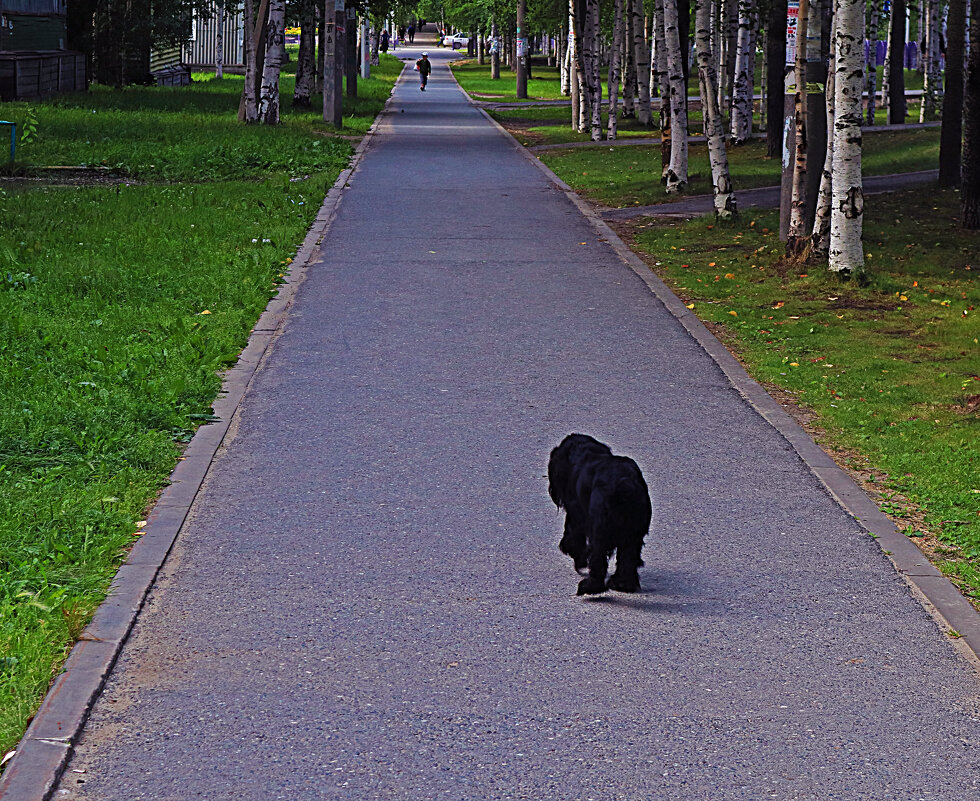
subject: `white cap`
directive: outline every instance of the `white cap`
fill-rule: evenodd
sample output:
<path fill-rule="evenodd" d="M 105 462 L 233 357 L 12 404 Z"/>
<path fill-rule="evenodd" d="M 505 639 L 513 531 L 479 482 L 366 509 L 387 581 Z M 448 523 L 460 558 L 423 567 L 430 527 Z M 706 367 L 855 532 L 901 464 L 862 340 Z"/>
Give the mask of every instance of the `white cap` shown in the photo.
<path fill-rule="evenodd" d="M 424 51 L 423 51 L 421 55 L 427 57 L 428 53 Z"/>

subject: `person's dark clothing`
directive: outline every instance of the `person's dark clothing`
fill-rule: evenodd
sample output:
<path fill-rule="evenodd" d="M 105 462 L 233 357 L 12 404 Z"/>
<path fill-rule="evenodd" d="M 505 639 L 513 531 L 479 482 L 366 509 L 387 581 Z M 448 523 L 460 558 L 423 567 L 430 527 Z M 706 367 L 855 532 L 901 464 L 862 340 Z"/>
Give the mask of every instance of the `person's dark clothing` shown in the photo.
<path fill-rule="evenodd" d="M 381 52 L 386 53 L 389 47 L 389 43 L 390 39 L 388 32 L 384 31 L 381 35 L 380 41 L 379 48 Z"/>
<path fill-rule="evenodd" d="M 431 71 L 431 63 L 425 55 L 416 62 L 416 69 L 420 72 L 421 88 L 424 91 L 427 84 L 428 77 Z"/>

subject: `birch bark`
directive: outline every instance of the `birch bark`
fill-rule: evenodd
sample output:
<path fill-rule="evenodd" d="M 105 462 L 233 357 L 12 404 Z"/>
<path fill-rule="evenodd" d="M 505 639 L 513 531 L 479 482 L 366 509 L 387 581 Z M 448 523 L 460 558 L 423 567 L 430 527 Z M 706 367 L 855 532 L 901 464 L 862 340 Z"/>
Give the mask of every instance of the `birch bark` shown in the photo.
<path fill-rule="evenodd" d="M 830 36 L 830 63 L 831 67 L 828 71 L 826 90 L 826 106 L 827 130 L 832 133 L 827 138 L 826 152 L 819 189 L 813 231 L 811 236 L 812 252 L 822 258 L 828 257 L 830 242 L 830 223 L 831 219 L 834 146 L 833 132 L 835 119 L 835 93 L 836 75 L 834 67 L 836 55 L 836 34 L 837 14 L 833 18 Z"/>
<path fill-rule="evenodd" d="M 867 36 L 868 42 L 868 55 L 865 67 L 866 72 L 865 91 L 867 99 L 866 122 L 867 126 L 873 126 L 875 122 L 877 67 L 877 37 L 882 5 L 882 0 L 869 0 L 869 11 Z M 827 95 L 829 104 L 830 90 L 828 86 Z"/>
<path fill-rule="evenodd" d="M 699 81 L 705 131 L 708 142 L 709 158 L 712 176 L 714 205 L 716 216 L 725 219 L 734 217 L 737 213 L 736 199 L 732 189 L 722 123 L 718 107 L 715 83 L 716 79 L 711 50 L 711 31 L 710 8 L 712 0 L 697 0 L 696 11 L 696 43 Z"/>
<path fill-rule="evenodd" d="M 654 35 L 655 47 L 654 51 L 656 78 L 660 91 L 661 166 L 661 181 L 666 183 L 670 163 L 671 143 L 672 135 L 670 111 L 670 88 L 667 76 L 667 62 L 664 26 L 663 0 L 655 0 L 654 19 Z"/>
<path fill-rule="evenodd" d="M 599 0 L 587 0 L 587 13 L 589 20 L 589 46 L 590 56 L 588 69 L 590 104 L 591 140 L 596 141 L 602 140 L 601 102 L 602 92 L 600 58 L 600 29 L 599 22 L 600 4 Z"/>
<path fill-rule="evenodd" d="M 223 79 L 224 67 L 224 39 L 225 9 L 223 4 L 220 1 L 217 6 L 215 19 L 216 27 L 215 73 L 216 79 Z"/>
<path fill-rule="evenodd" d="M 755 35 L 756 13 L 754 0 L 738 0 L 738 30 L 735 75 L 735 81 L 732 94 L 731 134 L 735 144 L 741 144 L 747 141 L 751 135 L 754 82 L 755 52 Z"/>
<path fill-rule="evenodd" d="M 942 93 L 940 62 L 940 0 L 926 0 L 925 29 L 924 78 L 922 103 L 920 109 L 919 123 L 935 120 L 941 103 Z"/>
<path fill-rule="evenodd" d="M 835 36 L 835 113 L 834 132 L 833 189 L 829 258 L 829 268 L 833 273 L 854 274 L 861 272 L 864 266 L 862 235 L 864 202 L 862 180 L 861 94 L 863 87 L 863 48 L 865 29 L 864 0 L 837 0 L 837 20 Z"/>
<path fill-rule="evenodd" d="M 670 92 L 671 124 L 672 128 L 670 165 L 668 169 L 666 190 L 668 194 L 677 194 L 686 187 L 688 180 L 688 131 L 686 101 L 686 87 L 684 79 L 681 44 L 679 38 L 677 0 L 663 0 L 665 42 L 667 54 L 667 67 Z"/>
<path fill-rule="evenodd" d="M 617 137 L 618 93 L 620 78 L 620 62 L 625 29 L 623 17 L 623 0 L 614 0 L 614 18 L 612 40 L 609 56 L 608 78 L 607 82 L 609 101 L 608 116 L 607 139 L 612 140 Z"/>
<path fill-rule="evenodd" d="M 806 207 L 807 144 L 806 135 L 806 50 L 809 9 L 809 0 L 800 0 L 797 33 L 797 47 L 795 67 L 795 108 L 794 112 L 795 134 L 795 157 L 793 174 L 789 224 L 786 248 L 786 255 L 790 258 L 798 259 L 804 255 L 808 243 L 805 229 Z"/>
<path fill-rule="evenodd" d="M 638 90 L 634 49 L 632 43 L 634 35 L 633 30 L 634 19 L 633 12 L 634 4 L 643 2 L 641 0 L 625 0 L 624 11 L 624 38 L 622 44 L 621 67 L 623 78 L 622 103 L 622 118 L 632 118 L 636 116 Z"/>
<path fill-rule="evenodd" d="M 632 49 L 637 89 L 636 101 L 637 105 L 636 115 L 639 122 L 644 125 L 650 125 L 652 121 L 650 82 L 649 78 L 650 68 L 650 48 L 645 36 L 644 5 L 642 0 L 635 0 L 632 4 Z"/>
<path fill-rule="evenodd" d="M 280 112 L 279 80 L 284 50 L 285 0 L 271 0 L 269 7 L 269 18 L 266 37 L 267 45 L 258 108 L 258 117 L 261 122 L 268 125 L 278 124 Z"/>
<path fill-rule="evenodd" d="M 300 22 L 301 28 L 299 53 L 297 60 L 297 70 L 293 102 L 293 106 L 302 107 L 310 107 L 310 98 L 314 88 L 316 71 L 315 56 L 315 10 L 311 4 L 304 9 Z"/>
<path fill-rule="evenodd" d="M 961 202 L 963 227 L 969 230 L 980 230 L 980 0 L 973 0 L 970 10 L 970 22 L 969 33 L 970 45 L 967 66 L 965 73 L 963 121 L 964 125 L 961 176 Z"/>

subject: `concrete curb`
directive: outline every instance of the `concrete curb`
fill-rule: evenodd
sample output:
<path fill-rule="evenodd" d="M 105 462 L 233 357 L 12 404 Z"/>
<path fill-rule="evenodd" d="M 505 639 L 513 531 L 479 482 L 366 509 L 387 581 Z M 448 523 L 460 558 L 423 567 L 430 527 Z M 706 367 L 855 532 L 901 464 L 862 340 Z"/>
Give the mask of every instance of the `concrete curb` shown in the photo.
<path fill-rule="evenodd" d="M 471 104 L 566 196 L 592 224 L 600 237 L 604 239 L 718 365 L 731 384 L 759 414 L 783 436 L 810 470 L 818 477 L 832 497 L 872 536 L 909 586 L 911 592 L 923 605 L 947 636 L 956 632 L 949 642 L 980 671 L 980 614 L 907 537 L 900 533 L 891 521 L 836 462 L 821 449 L 793 418 L 747 372 L 727 349 L 648 266 L 626 245 L 593 208 L 487 113 L 471 100 Z"/>
<path fill-rule="evenodd" d="M 170 477 L 170 482 L 148 515 L 146 527 L 110 586 L 108 595 L 77 642 L 0 779 L 0 798 L 4 801 L 47 801 L 55 790 L 94 703 L 99 696 L 153 584 L 169 554 L 215 456 L 229 431 L 247 388 L 287 318 L 290 307 L 333 220 L 348 181 L 356 171 L 376 131 L 390 111 L 395 90 L 355 150 L 349 166 L 341 172 L 328 193 L 291 266 L 286 280 L 259 318 L 236 365 L 226 373 L 213 408 L 218 421 L 199 428 Z M 404 79 L 404 69 L 394 85 Z"/>

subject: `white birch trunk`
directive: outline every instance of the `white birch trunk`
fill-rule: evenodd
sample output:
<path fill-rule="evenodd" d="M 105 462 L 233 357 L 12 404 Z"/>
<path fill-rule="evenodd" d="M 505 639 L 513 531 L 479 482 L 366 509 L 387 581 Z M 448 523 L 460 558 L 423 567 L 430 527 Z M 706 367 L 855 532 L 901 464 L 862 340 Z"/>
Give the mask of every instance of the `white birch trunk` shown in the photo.
<path fill-rule="evenodd" d="M 925 28 L 924 79 L 922 103 L 920 109 L 920 123 L 935 120 L 940 106 L 942 94 L 942 77 L 940 67 L 940 0 L 927 0 L 925 17 L 922 21 Z"/>
<path fill-rule="evenodd" d="M 752 130 L 752 116 L 754 85 L 756 12 L 754 0 L 740 0 L 738 6 L 738 31 L 735 80 L 733 91 L 731 134 L 735 144 L 742 144 L 750 138 Z"/>
<path fill-rule="evenodd" d="M 279 81 L 284 47 L 285 0 L 271 0 L 269 8 L 269 19 L 267 31 L 267 47 L 258 107 L 258 117 L 261 122 L 268 125 L 278 124 L 280 112 Z"/>
<path fill-rule="evenodd" d="M 794 113 L 795 133 L 795 154 L 790 211 L 786 251 L 787 255 L 792 258 L 799 258 L 803 256 L 807 245 L 805 226 L 806 198 L 805 194 L 806 180 L 807 143 L 806 132 L 806 67 L 807 35 L 809 12 L 809 0 L 800 0 L 797 34 L 797 50 L 795 68 L 795 109 Z"/>
<path fill-rule="evenodd" d="M 564 96 L 570 96 L 571 92 L 570 69 L 570 57 L 571 49 L 569 46 L 569 36 L 565 33 L 562 48 L 561 69 L 561 94 Z"/>
<path fill-rule="evenodd" d="M 223 79 L 224 65 L 224 36 L 225 10 L 220 1 L 217 7 L 215 20 L 216 24 L 216 41 L 215 64 L 215 75 L 216 79 Z"/>
<path fill-rule="evenodd" d="M 696 13 L 696 39 L 698 72 L 705 131 L 708 142 L 709 159 L 711 167 L 715 213 L 717 217 L 728 219 L 737 215 L 736 199 L 732 189 L 724 137 L 724 131 L 718 107 L 715 84 L 716 78 L 710 45 L 711 35 L 710 7 L 713 0 L 697 0 Z"/>
<path fill-rule="evenodd" d="M 669 82 L 667 76 L 667 61 L 664 25 L 663 0 L 655 0 L 654 19 L 655 62 L 654 67 L 660 92 L 661 163 L 661 181 L 666 184 L 669 169 L 672 135 L 670 113 L 670 95 Z"/>
<path fill-rule="evenodd" d="M 818 196 L 813 229 L 811 236 L 811 246 L 813 254 L 825 259 L 828 255 L 830 242 L 830 224 L 832 200 L 832 188 L 834 151 L 833 147 L 834 139 L 833 135 L 835 118 L 835 96 L 836 74 L 834 68 L 836 56 L 836 32 L 837 18 L 835 14 L 832 21 L 830 59 L 830 67 L 828 71 L 826 89 L 827 145 Z"/>
<path fill-rule="evenodd" d="M 894 15 L 889 12 L 888 19 L 888 23 L 886 27 L 886 52 L 882 78 L 881 99 L 880 103 L 885 113 L 886 124 L 889 118 L 890 100 L 892 37 L 894 19 Z"/>
<path fill-rule="evenodd" d="M 882 4 L 882 0 L 869 0 L 870 10 L 867 36 L 869 44 L 868 53 L 866 64 L 865 92 L 867 100 L 866 117 L 866 124 L 872 127 L 875 123 L 877 69 L 877 40 Z M 827 95 L 829 104 L 830 90 L 828 86 Z"/>
<path fill-rule="evenodd" d="M 587 0 L 587 11 L 589 22 L 590 53 L 589 74 L 591 139 L 599 142 L 602 138 L 601 101 L 602 95 L 601 72 L 600 26 L 599 22 L 600 6 L 599 0 Z"/>
<path fill-rule="evenodd" d="M 622 42 L 625 30 L 623 15 L 623 0 L 614 0 L 614 19 L 612 39 L 609 58 L 608 81 L 608 91 L 609 101 L 608 116 L 607 139 L 612 140 L 617 138 L 618 94 L 620 78 L 620 64 L 622 49 Z"/>
<path fill-rule="evenodd" d="M 670 165 L 668 169 L 666 190 L 668 194 L 677 194 L 686 187 L 688 180 L 688 131 L 686 101 L 686 86 L 684 81 L 682 48 L 679 39 L 677 0 L 663 0 L 664 26 L 665 43 L 667 54 L 667 67 L 670 92 L 671 124 L 672 128 Z"/>
<path fill-rule="evenodd" d="M 865 29 L 864 0 L 837 0 L 837 21 L 835 37 L 835 118 L 834 129 L 833 192 L 829 257 L 829 269 L 833 272 L 854 274 L 863 270 L 864 262 L 862 238 L 864 200 L 862 178 L 861 92 L 863 88 L 863 46 Z"/>
<path fill-rule="evenodd" d="M 652 121 L 649 75 L 650 70 L 649 55 L 649 47 L 645 36 L 644 5 L 642 0 L 636 0 L 632 5 L 632 43 L 637 89 L 636 101 L 637 105 L 636 113 L 637 119 L 642 125 L 650 125 Z"/>
<path fill-rule="evenodd" d="M 638 90 L 634 49 L 632 45 L 633 39 L 633 9 L 636 3 L 642 2 L 642 0 L 625 0 L 624 11 L 624 38 L 622 43 L 621 64 L 621 70 L 623 77 L 622 104 L 622 118 L 632 118 L 636 116 Z"/>

